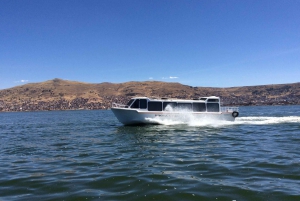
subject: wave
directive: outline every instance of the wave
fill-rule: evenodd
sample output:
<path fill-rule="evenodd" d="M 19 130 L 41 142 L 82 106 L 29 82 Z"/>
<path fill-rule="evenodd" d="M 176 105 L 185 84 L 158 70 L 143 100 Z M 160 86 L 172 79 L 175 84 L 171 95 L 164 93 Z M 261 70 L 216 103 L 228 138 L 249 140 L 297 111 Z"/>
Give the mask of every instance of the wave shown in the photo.
<path fill-rule="evenodd" d="M 235 123 L 240 124 L 254 124 L 258 125 L 267 124 L 273 124 L 290 123 L 300 123 L 300 116 L 293 116 L 275 117 L 264 117 L 255 116 L 251 117 L 244 117 L 236 118 L 236 119 Z"/>
<path fill-rule="evenodd" d="M 166 125 L 178 125 L 182 124 L 192 126 L 210 126 L 217 127 L 229 125 L 240 125 L 244 124 L 257 125 L 278 124 L 287 123 L 300 123 L 300 116 L 296 116 L 274 117 L 257 116 L 245 117 L 239 117 L 234 120 L 236 121 L 227 121 L 216 119 L 198 119 L 194 117 L 189 117 L 185 116 L 182 118 L 169 118 L 169 119 L 157 117 L 153 118 L 147 118 L 145 119 L 151 123 Z"/>

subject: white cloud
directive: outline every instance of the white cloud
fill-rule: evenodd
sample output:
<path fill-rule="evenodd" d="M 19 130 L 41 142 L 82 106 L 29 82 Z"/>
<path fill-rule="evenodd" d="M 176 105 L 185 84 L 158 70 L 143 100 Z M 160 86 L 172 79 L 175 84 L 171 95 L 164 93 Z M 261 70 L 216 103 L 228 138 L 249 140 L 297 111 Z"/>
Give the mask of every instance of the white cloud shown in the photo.
<path fill-rule="evenodd" d="M 23 80 L 15 81 L 17 83 L 21 83 L 19 82 L 24 83 L 25 83 L 29 81 L 30 80 L 26 80 L 22 79 Z"/>
<path fill-rule="evenodd" d="M 162 79 L 178 79 L 179 77 L 174 76 L 171 76 L 167 77 L 162 77 Z"/>
<path fill-rule="evenodd" d="M 154 77 L 149 77 L 150 80 L 154 79 L 152 78 Z"/>

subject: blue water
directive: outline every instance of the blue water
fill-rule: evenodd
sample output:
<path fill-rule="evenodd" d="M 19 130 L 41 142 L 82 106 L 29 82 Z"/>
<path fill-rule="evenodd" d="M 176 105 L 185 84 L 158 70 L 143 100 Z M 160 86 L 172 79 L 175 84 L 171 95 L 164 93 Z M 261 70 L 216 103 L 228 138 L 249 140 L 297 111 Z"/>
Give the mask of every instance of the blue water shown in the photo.
<path fill-rule="evenodd" d="M 235 122 L 193 122 L 185 124 L 169 123 L 165 125 L 135 126 L 124 126 L 120 124 L 110 111 L 67 111 L 33 112 L 0 113 L 0 200 L 184 200 L 300 200 L 300 106 L 240 107 L 240 115 Z"/>

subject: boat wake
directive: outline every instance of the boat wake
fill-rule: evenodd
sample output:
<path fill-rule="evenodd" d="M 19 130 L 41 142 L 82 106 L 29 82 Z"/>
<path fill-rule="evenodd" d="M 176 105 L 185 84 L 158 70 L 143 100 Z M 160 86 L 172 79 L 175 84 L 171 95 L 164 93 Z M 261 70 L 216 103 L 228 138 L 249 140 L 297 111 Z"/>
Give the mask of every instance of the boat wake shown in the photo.
<path fill-rule="evenodd" d="M 257 117 L 253 116 L 255 117 L 244 117 L 236 118 L 236 121 L 233 123 L 240 124 L 252 124 L 256 125 L 271 124 L 291 123 L 300 123 L 300 116 L 293 116 L 275 117 Z"/>
<path fill-rule="evenodd" d="M 262 117 L 258 116 L 246 117 L 239 117 L 234 120 L 236 121 L 224 121 L 224 120 L 209 118 L 211 119 L 198 119 L 194 117 L 191 117 L 187 118 L 186 116 L 183 118 L 171 119 L 167 119 L 158 117 L 152 118 L 146 118 L 146 120 L 150 122 L 148 123 L 167 125 L 180 125 L 180 124 L 192 126 L 208 126 L 217 127 L 229 125 L 241 125 L 245 124 L 252 125 L 262 125 L 273 124 L 292 123 L 300 123 L 300 116 L 296 116 L 274 117 Z"/>

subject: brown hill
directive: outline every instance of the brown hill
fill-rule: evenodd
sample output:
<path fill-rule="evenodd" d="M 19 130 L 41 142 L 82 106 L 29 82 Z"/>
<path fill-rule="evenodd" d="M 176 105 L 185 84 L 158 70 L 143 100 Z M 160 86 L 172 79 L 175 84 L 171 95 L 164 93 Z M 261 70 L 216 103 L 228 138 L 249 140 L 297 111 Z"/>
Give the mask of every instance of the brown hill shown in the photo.
<path fill-rule="evenodd" d="M 111 83 L 105 83 L 95 84 L 63 80 L 58 78 L 40 83 L 31 83 L 15 87 L 8 89 L 0 90 L 0 111 L 22 111 L 45 110 L 89 109 L 106 109 L 110 107 L 112 102 L 126 102 L 133 96 L 163 97 L 182 98 L 197 98 L 203 96 L 208 96 L 213 95 L 221 97 L 224 105 L 263 105 L 296 104 L 300 104 L 300 83 L 289 84 L 269 85 L 241 87 L 221 88 L 197 87 L 193 87 L 176 83 L 152 81 L 140 82 L 129 82 L 117 84 Z"/>

